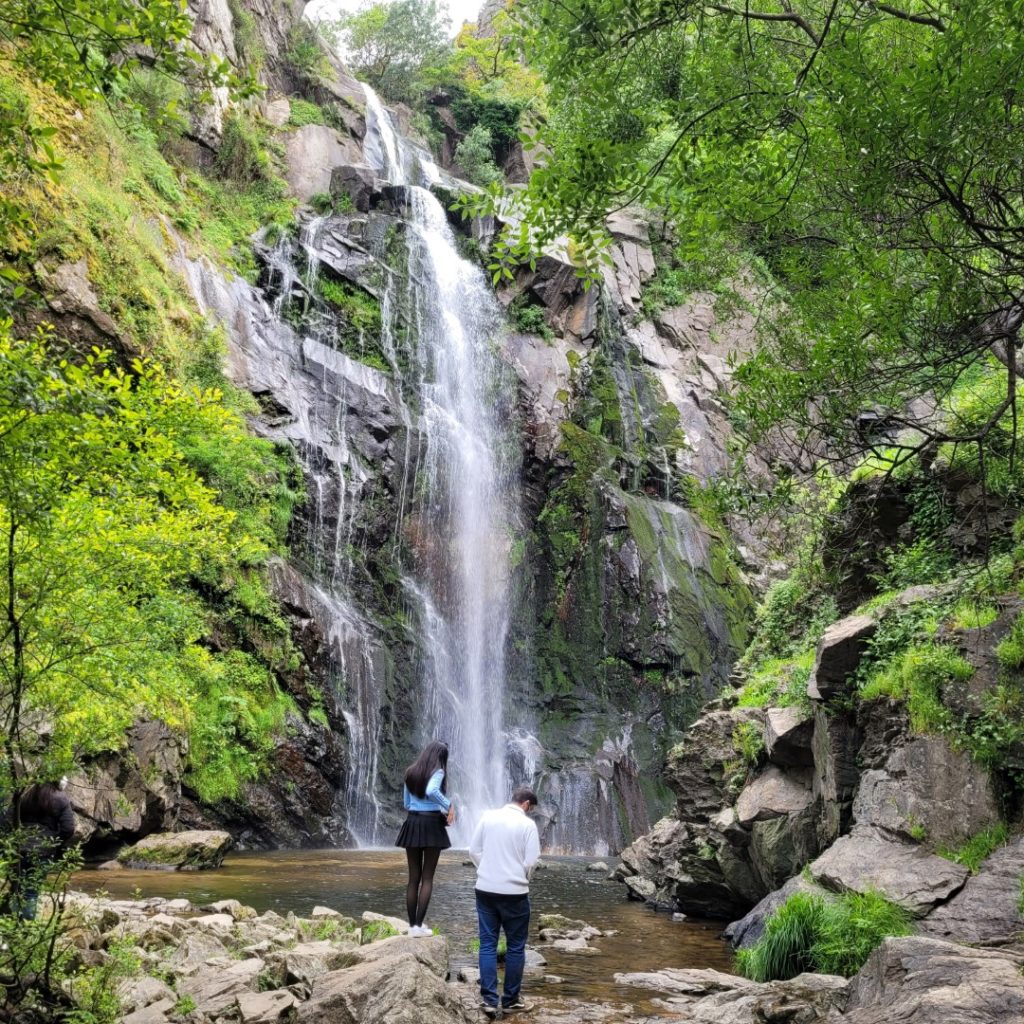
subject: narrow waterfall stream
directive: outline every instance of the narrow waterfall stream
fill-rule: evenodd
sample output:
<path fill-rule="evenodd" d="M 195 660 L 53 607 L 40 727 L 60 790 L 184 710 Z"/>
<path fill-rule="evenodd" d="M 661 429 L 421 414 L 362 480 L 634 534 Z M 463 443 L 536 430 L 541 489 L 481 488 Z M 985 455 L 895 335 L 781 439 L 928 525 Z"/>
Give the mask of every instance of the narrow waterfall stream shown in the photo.
<path fill-rule="evenodd" d="M 414 556 L 404 582 L 418 618 L 421 652 L 419 724 L 421 742 L 437 738 L 451 747 L 451 789 L 461 813 L 452 839 L 465 844 L 478 813 L 506 797 L 504 722 L 505 645 L 509 621 L 509 552 L 516 516 L 515 443 L 498 415 L 500 370 L 493 340 L 502 327 L 501 313 L 480 269 L 461 257 L 441 203 L 426 186 L 438 180 L 438 172 L 425 153 L 412 151 L 394 131 L 389 115 L 368 87 L 367 155 L 391 185 L 402 186 L 407 266 L 404 274 L 391 273 L 382 304 L 386 310 L 402 308 L 408 321 L 413 394 L 417 395 L 423 445 L 401 524 Z M 384 317 L 385 331 L 394 327 L 394 318 Z M 393 336 L 384 345 L 396 347 Z"/>

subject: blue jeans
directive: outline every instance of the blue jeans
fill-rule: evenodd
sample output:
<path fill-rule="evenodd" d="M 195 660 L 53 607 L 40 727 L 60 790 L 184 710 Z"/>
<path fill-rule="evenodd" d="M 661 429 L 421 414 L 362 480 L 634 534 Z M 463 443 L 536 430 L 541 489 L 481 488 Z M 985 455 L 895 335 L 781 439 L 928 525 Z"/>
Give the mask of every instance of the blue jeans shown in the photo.
<path fill-rule="evenodd" d="M 514 1004 L 519 997 L 525 964 L 525 951 L 531 910 L 528 894 L 514 895 L 488 893 L 475 890 L 480 940 L 479 961 L 481 997 L 487 1005 L 498 1006 L 497 948 L 500 931 L 504 928 L 507 945 L 502 1003 L 505 1007 Z"/>

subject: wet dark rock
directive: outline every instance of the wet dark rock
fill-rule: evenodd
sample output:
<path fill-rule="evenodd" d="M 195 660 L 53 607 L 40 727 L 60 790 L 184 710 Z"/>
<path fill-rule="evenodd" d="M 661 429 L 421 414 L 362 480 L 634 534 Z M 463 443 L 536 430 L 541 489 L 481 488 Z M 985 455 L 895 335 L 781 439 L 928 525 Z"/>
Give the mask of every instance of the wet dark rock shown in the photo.
<path fill-rule="evenodd" d="M 364 164 L 346 164 L 333 166 L 329 181 L 329 190 L 332 196 L 348 195 L 356 210 L 365 213 L 371 209 L 371 202 L 375 194 L 379 191 L 380 185 L 372 169 Z"/>
<path fill-rule="evenodd" d="M 813 746 L 814 760 L 814 795 L 819 800 L 822 811 L 819 823 L 819 837 L 823 847 L 848 828 L 852 812 L 852 802 L 860 776 L 858 753 L 863 737 L 855 715 L 843 710 L 828 712 L 819 704 L 815 705 Z"/>
<path fill-rule="evenodd" d="M 105 755 L 93 760 L 84 772 L 70 779 L 68 790 L 77 818 L 77 834 L 88 852 L 107 850 L 112 843 L 131 842 L 151 832 L 172 827 L 180 798 L 184 758 L 180 738 L 162 722 L 138 721 L 127 732 L 127 756 Z"/>

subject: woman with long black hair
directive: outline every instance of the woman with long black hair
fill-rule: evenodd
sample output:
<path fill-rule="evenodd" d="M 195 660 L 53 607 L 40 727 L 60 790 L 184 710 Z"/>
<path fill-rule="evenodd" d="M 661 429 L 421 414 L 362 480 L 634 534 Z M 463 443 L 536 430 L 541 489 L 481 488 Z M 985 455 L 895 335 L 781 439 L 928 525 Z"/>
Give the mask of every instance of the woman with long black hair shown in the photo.
<path fill-rule="evenodd" d="M 395 844 L 406 849 L 408 868 L 408 881 L 406 893 L 407 913 L 410 927 L 409 934 L 415 936 L 429 936 L 433 932 L 423 924 L 432 893 L 433 879 L 441 850 L 452 846 L 445 829 L 456 821 L 454 805 L 447 795 L 448 746 L 444 743 L 435 741 L 428 744 L 405 772 L 404 805 L 408 813 Z"/>

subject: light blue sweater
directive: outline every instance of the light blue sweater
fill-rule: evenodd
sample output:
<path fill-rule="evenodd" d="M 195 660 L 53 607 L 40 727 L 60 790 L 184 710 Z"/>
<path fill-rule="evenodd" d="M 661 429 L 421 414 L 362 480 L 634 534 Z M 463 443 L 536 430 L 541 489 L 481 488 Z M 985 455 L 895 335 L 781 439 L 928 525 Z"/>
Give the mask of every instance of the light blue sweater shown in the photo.
<path fill-rule="evenodd" d="M 445 775 L 444 769 L 438 769 L 431 776 L 427 784 L 424 797 L 419 797 L 413 794 L 404 785 L 403 792 L 404 806 L 406 810 L 417 811 L 439 811 L 448 812 L 451 802 L 440 789 Z"/>

